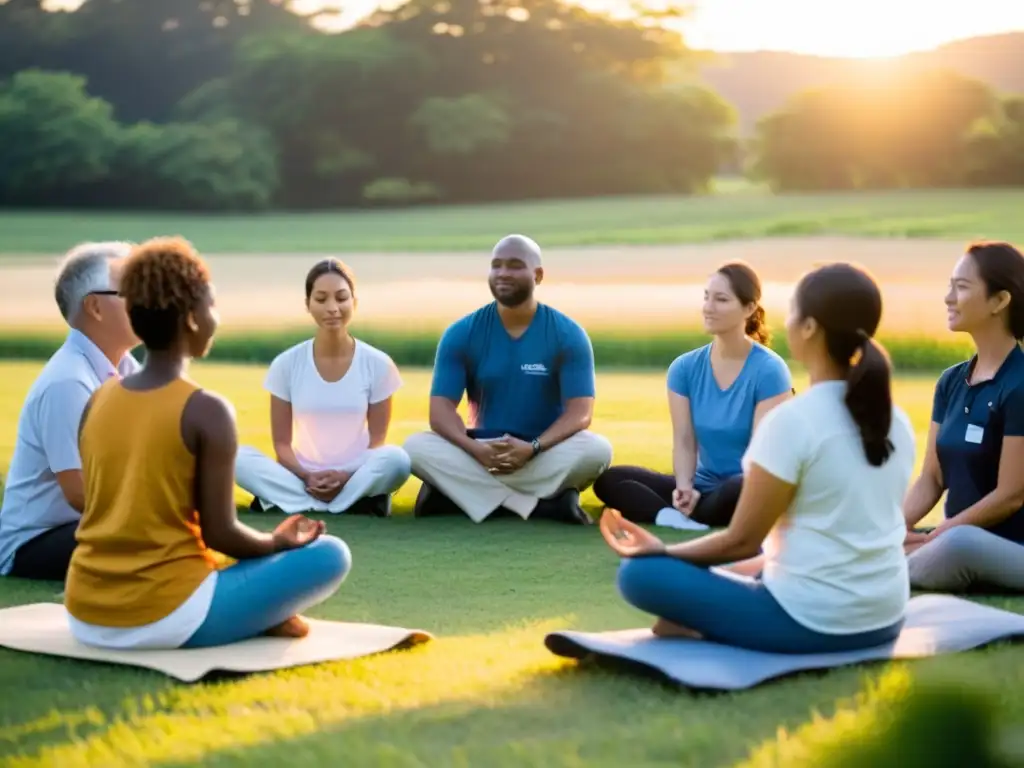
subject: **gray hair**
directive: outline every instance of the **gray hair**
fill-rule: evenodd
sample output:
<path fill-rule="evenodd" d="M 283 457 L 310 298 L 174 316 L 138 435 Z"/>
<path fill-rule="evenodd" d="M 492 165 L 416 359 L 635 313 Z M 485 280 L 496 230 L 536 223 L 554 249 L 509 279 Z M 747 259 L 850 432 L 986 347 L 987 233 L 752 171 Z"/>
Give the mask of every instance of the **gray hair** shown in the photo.
<path fill-rule="evenodd" d="M 111 290 L 111 262 L 125 258 L 131 252 L 132 244 L 125 242 L 110 241 L 84 243 L 77 246 L 67 253 L 59 269 L 55 283 L 55 298 L 59 309 L 66 322 L 70 325 L 74 324 L 86 296 L 93 292 Z"/>

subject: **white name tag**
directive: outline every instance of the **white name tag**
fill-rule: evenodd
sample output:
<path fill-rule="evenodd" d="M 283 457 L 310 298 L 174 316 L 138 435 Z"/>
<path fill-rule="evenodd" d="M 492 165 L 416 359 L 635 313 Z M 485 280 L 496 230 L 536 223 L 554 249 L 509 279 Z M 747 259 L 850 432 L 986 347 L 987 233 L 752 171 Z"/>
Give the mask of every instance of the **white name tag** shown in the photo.
<path fill-rule="evenodd" d="M 982 442 L 984 434 L 984 429 L 978 425 L 970 424 L 966 427 L 965 441 L 970 443 L 979 444 Z"/>

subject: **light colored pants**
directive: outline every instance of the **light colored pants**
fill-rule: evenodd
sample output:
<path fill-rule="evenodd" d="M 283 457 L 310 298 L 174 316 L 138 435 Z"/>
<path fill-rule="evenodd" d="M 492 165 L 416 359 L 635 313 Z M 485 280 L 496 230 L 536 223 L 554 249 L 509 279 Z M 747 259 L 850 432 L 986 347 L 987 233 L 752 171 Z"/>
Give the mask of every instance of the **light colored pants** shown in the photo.
<path fill-rule="evenodd" d="M 922 590 L 952 592 L 989 588 L 1024 592 L 1024 546 L 975 526 L 964 525 L 951 528 L 910 554 L 908 560 L 911 587 Z"/>
<path fill-rule="evenodd" d="M 523 468 L 507 475 L 493 475 L 462 449 L 433 432 L 418 433 L 409 437 L 404 445 L 412 463 L 412 473 L 446 496 L 475 522 L 480 523 L 499 507 L 503 507 L 526 519 L 531 515 L 539 499 L 552 497 L 568 489 L 585 490 L 611 464 L 612 446 L 606 438 L 588 431 L 578 433 L 529 460 Z"/>
<path fill-rule="evenodd" d="M 303 481 L 276 461 L 254 448 L 244 446 L 239 449 L 236 459 L 236 483 L 257 498 L 264 507 L 273 506 L 288 514 L 304 512 L 328 512 L 337 514 L 345 511 L 361 498 L 390 494 L 402 486 L 410 476 L 410 460 L 405 451 L 399 446 L 383 446 L 368 450 L 354 467 L 354 472 L 339 494 L 328 503 L 314 498 L 307 493 Z M 353 471 L 353 467 L 339 467 L 340 470 Z"/>

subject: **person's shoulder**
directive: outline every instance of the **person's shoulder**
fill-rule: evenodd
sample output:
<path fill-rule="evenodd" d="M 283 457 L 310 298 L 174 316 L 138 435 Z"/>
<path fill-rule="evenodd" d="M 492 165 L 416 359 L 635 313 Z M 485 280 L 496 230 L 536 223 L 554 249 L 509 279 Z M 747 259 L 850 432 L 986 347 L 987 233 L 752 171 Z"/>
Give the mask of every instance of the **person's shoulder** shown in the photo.
<path fill-rule="evenodd" d="M 377 367 L 389 367 L 395 365 L 392 357 L 385 351 L 369 343 L 359 339 L 357 342 L 359 350 L 369 365 Z"/>
<path fill-rule="evenodd" d="M 272 360 L 271 365 L 289 364 L 297 359 L 299 359 L 306 355 L 313 344 L 313 339 L 309 338 L 298 342 L 278 353 Z"/>
<path fill-rule="evenodd" d="M 473 335 L 473 331 L 483 326 L 494 322 L 497 318 L 497 313 L 495 303 L 491 302 L 458 318 L 445 328 L 443 336 L 449 338 L 464 338 Z"/>
<path fill-rule="evenodd" d="M 538 303 L 537 311 L 544 323 L 553 327 L 561 338 L 570 340 L 589 339 L 589 335 L 581 323 L 564 312 L 544 303 Z"/>
<path fill-rule="evenodd" d="M 192 392 L 186 403 L 186 410 L 189 415 L 197 419 L 197 423 L 211 429 L 216 429 L 229 424 L 233 425 L 236 417 L 236 410 L 232 402 L 226 397 L 212 390 L 196 387 Z"/>
<path fill-rule="evenodd" d="M 937 381 L 937 388 L 941 389 L 945 389 L 958 381 L 965 381 L 972 361 L 969 359 L 952 365 L 943 370 Z"/>
<path fill-rule="evenodd" d="M 706 361 L 710 352 L 711 344 L 709 343 L 680 354 L 674 359 L 670 365 L 670 370 L 687 370 Z"/>
<path fill-rule="evenodd" d="M 788 371 L 788 365 L 783 357 L 774 350 L 765 345 L 755 341 L 753 342 L 751 352 L 760 366 L 766 366 L 784 368 Z"/>
<path fill-rule="evenodd" d="M 91 391 L 93 387 L 89 383 L 92 378 L 90 375 L 91 369 L 85 357 L 63 344 L 49 359 L 44 365 L 30 387 L 26 397 L 26 404 L 49 395 L 61 395 L 73 390 Z"/>
<path fill-rule="evenodd" d="M 276 355 L 272 360 L 269 366 L 269 371 L 275 375 L 290 375 L 298 369 L 310 358 L 313 339 L 306 339 L 287 348 Z"/>
<path fill-rule="evenodd" d="M 1024 350 L 1019 344 L 1011 350 L 1009 362 L 1009 387 L 1013 389 L 1024 387 Z"/>
<path fill-rule="evenodd" d="M 794 438 L 807 436 L 822 437 L 824 433 L 816 424 L 835 424 L 836 397 L 822 387 L 811 387 L 776 405 L 763 416 L 758 429 L 771 428 L 771 425 Z"/>

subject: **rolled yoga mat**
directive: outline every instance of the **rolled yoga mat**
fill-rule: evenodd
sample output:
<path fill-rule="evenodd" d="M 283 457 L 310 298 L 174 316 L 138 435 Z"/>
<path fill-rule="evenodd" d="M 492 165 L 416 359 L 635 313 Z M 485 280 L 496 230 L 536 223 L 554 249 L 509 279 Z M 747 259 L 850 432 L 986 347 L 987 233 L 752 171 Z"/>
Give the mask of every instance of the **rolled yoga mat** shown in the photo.
<path fill-rule="evenodd" d="M 148 668 L 185 682 L 194 682 L 215 671 L 242 673 L 263 672 L 330 661 L 356 658 L 421 644 L 433 640 L 433 635 L 425 631 L 380 625 L 338 622 L 308 619 L 310 631 L 307 637 L 299 639 L 258 637 L 223 646 L 192 649 L 115 651 L 95 648 L 79 643 L 71 634 L 64 605 L 48 603 L 38 603 L 0 610 L 0 646 L 19 651 L 84 660 Z"/>
<path fill-rule="evenodd" d="M 851 652 L 800 655 L 759 652 L 697 639 L 655 637 L 649 628 L 595 633 L 563 631 L 549 633 L 544 641 L 548 650 L 559 656 L 575 659 L 606 659 L 630 662 L 690 688 L 720 690 L 738 690 L 750 688 L 770 680 L 807 670 L 820 670 L 871 661 L 920 658 L 971 650 L 999 640 L 1024 637 L 1024 616 L 948 595 L 924 595 L 911 598 L 907 608 L 905 626 L 896 640 L 879 647 Z"/>

